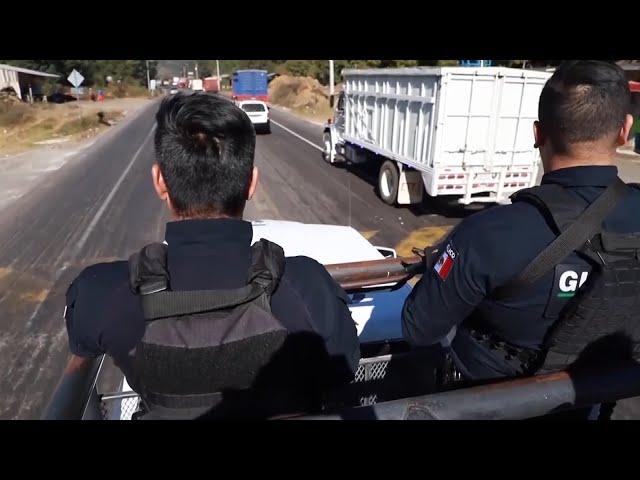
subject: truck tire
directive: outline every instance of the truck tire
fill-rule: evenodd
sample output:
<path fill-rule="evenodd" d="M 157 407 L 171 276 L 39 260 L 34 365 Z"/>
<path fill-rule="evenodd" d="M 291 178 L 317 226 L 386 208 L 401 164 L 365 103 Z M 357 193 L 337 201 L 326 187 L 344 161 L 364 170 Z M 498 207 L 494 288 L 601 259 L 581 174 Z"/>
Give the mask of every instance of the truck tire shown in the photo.
<path fill-rule="evenodd" d="M 378 193 L 381 199 L 386 203 L 393 206 L 396 203 L 399 185 L 399 172 L 394 162 L 387 160 L 380 166 L 378 181 Z"/>
<path fill-rule="evenodd" d="M 332 164 L 335 162 L 335 154 L 333 151 L 331 140 L 331 135 L 328 131 L 323 134 L 323 144 L 324 148 L 322 153 L 322 157 L 327 163 Z"/>

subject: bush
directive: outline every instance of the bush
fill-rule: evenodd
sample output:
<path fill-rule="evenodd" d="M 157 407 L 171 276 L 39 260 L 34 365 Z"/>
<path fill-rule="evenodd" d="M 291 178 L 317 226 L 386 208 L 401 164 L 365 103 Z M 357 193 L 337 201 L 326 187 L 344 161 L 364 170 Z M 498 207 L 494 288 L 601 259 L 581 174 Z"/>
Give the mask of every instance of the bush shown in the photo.
<path fill-rule="evenodd" d="M 143 97 L 149 94 L 147 87 L 141 85 L 137 83 L 121 82 L 122 83 L 117 83 L 110 89 L 110 93 L 116 98 L 137 97 Z"/>
<path fill-rule="evenodd" d="M 10 127 L 28 122 L 34 118 L 29 106 L 25 104 L 21 103 L 0 102 L 0 126 L 6 127 Z"/>

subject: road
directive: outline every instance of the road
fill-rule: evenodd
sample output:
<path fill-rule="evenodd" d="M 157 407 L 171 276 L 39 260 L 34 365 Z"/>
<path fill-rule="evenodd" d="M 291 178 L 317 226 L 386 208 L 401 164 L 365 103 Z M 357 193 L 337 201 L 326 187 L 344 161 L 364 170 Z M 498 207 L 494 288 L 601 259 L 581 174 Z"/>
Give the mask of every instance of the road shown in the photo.
<path fill-rule="evenodd" d="M 71 280 L 88 264 L 126 258 L 143 244 L 162 239 L 168 215 L 152 189 L 149 172 L 154 159 L 153 148 L 154 114 L 158 104 L 154 101 L 100 137 L 91 148 L 68 160 L 62 168 L 47 175 L 33 190 L 0 211 L 0 364 L 4 367 L 0 385 L 0 419 L 25 419 L 38 418 L 53 392 L 67 359 L 67 340 L 63 317 L 65 291 Z M 297 118 L 288 113 L 272 109 L 272 133 L 257 137 L 256 163 L 260 171 L 260 184 L 254 200 L 249 202 L 245 216 L 249 219 L 281 219 L 313 223 L 351 225 L 377 245 L 396 247 L 400 253 L 409 253 L 412 246 L 422 247 L 439 239 L 463 217 L 482 207 L 462 207 L 439 201 L 431 201 L 419 207 L 393 208 L 383 203 L 375 194 L 375 173 L 324 164 L 320 154 L 321 127 Z"/>

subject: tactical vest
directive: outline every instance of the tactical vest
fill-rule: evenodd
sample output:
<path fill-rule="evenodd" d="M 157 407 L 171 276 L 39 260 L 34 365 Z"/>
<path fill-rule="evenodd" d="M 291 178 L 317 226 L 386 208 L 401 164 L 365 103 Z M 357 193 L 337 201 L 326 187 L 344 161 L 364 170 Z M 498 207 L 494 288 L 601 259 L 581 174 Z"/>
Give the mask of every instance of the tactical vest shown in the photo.
<path fill-rule="evenodd" d="M 530 291 L 535 282 L 553 269 L 561 269 L 563 261 L 574 251 L 590 265 L 592 271 L 579 273 L 565 269 L 548 302 L 557 301 L 554 296 L 563 296 L 567 299 L 557 313 L 557 319 L 547 333 L 541 349 L 528 349 L 509 344 L 491 333 L 475 330 L 469 332 L 474 339 L 502 358 L 521 374 L 547 373 L 566 369 L 571 366 L 588 364 L 596 367 L 605 363 L 640 359 L 640 233 L 614 233 L 603 230 L 602 223 L 608 213 L 636 187 L 628 186 L 618 178 L 587 208 L 558 184 L 546 184 L 517 192 L 511 197 L 513 202 L 525 201 L 537 207 L 555 231 L 557 238 L 531 262 L 523 271 L 491 293 L 492 299 L 504 299 Z"/>
<path fill-rule="evenodd" d="M 262 417 L 291 399 L 286 372 L 280 377 L 264 373 L 275 369 L 270 366 L 285 343 L 288 332 L 271 311 L 270 300 L 284 272 L 284 254 L 281 247 L 263 239 L 251 246 L 252 256 L 246 287 L 225 290 L 172 291 L 167 262 L 167 245 L 155 243 L 146 246 L 129 259 L 130 285 L 135 294 L 139 296 L 146 323 L 145 334 L 135 349 L 134 364 L 137 379 L 134 388 L 141 396 L 145 418 L 195 418 L 207 414 L 216 417 Z"/>

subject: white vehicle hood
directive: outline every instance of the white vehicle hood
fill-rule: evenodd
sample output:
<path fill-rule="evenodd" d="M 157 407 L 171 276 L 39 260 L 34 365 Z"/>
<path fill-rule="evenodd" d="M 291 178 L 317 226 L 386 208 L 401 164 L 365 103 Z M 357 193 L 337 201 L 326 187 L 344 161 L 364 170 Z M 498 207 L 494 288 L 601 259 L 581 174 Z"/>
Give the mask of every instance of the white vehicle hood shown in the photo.
<path fill-rule="evenodd" d="M 253 229 L 253 242 L 264 238 L 282 246 L 286 256 L 307 256 L 325 265 L 360 261 L 377 260 L 385 257 L 354 228 L 346 226 L 325 225 L 273 220 L 252 221 Z M 405 299 L 411 290 L 411 286 L 406 285 L 395 291 L 380 291 L 352 294 L 350 308 L 361 343 L 402 338 L 400 316 Z"/>

